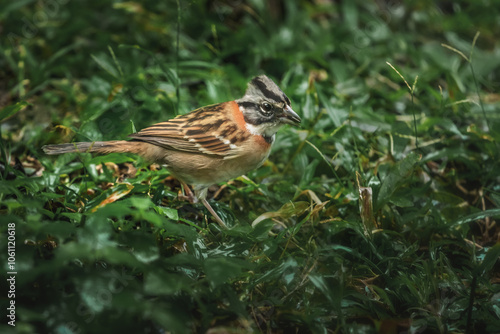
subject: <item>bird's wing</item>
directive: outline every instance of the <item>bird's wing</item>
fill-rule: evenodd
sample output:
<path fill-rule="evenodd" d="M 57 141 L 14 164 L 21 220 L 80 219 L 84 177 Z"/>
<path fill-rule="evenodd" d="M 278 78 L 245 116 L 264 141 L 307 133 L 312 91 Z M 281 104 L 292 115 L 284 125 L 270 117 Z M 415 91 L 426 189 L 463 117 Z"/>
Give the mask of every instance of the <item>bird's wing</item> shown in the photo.
<path fill-rule="evenodd" d="M 228 114 L 233 106 L 228 102 L 218 104 L 200 108 L 184 115 L 179 116 L 168 121 L 155 124 L 136 133 L 129 135 L 133 139 L 150 143 L 164 148 L 170 150 L 175 150 L 201 154 L 217 155 L 226 158 L 226 159 L 237 155 L 239 147 L 233 143 L 237 142 L 235 138 L 236 132 L 241 131 L 231 120 Z"/>

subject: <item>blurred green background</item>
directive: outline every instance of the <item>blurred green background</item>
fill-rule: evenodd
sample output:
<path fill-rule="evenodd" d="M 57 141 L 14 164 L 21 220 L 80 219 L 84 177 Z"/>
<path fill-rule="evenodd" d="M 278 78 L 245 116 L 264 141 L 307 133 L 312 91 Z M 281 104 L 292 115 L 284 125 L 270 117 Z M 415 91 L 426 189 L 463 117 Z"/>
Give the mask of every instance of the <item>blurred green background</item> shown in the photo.
<path fill-rule="evenodd" d="M 112 332 L 163 333 L 256 333 L 500 333 L 500 229 L 497 223 L 500 212 L 500 94 L 500 1 L 286 1 L 282 0 L 146 1 L 20 0 L 0 3 L 0 227 L 6 236 L 8 223 L 16 223 L 16 326 L 0 325 L 2 333 L 83 333 Z M 212 205 L 232 229 L 222 232 L 202 206 L 190 204 L 177 197 L 180 186 L 165 170 L 129 155 L 92 156 L 81 153 L 48 158 L 39 148 L 47 143 L 123 139 L 134 131 L 200 107 L 241 97 L 249 80 L 257 74 L 267 74 L 286 92 L 303 121 L 301 128 L 286 128 L 279 132 L 268 163 L 244 177 L 211 188 Z M 7 273 L 8 251 L 0 251 L 3 268 Z M 1 305 L 4 311 L 11 300 L 2 293 Z M 7 250 L 7 238 L 2 236 L 0 249 Z"/>

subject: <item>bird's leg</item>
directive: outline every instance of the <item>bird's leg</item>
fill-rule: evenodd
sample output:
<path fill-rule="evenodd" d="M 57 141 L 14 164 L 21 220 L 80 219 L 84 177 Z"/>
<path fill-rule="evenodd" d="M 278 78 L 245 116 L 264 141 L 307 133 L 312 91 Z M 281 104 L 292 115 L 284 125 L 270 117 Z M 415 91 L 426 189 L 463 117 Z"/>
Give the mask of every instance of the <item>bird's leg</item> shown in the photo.
<path fill-rule="evenodd" d="M 223 221 L 217 214 L 213 209 L 206 199 L 207 192 L 208 188 L 204 187 L 205 188 L 198 188 L 194 188 L 196 195 L 196 197 L 201 200 L 204 205 L 212 215 L 213 217 L 217 222 L 223 229 L 227 229 L 227 226 Z"/>
<path fill-rule="evenodd" d="M 217 214 L 213 209 L 205 198 L 202 198 L 201 200 L 204 205 L 212 215 L 213 217 L 223 229 L 227 229 L 227 226 Z"/>
<path fill-rule="evenodd" d="M 227 229 L 227 225 L 223 221 L 217 214 L 210 205 L 206 199 L 207 192 L 207 188 L 194 188 L 195 192 L 191 191 L 190 187 L 184 182 L 180 181 L 185 194 L 178 196 L 181 198 L 188 200 L 192 204 L 197 203 L 200 198 L 201 200 L 205 207 L 206 207 L 213 217 L 222 228 Z"/>
<path fill-rule="evenodd" d="M 198 202 L 198 198 L 193 192 L 187 184 L 181 181 L 182 188 L 184 192 L 185 193 L 181 195 L 180 193 L 178 196 L 179 198 L 188 200 L 191 204 L 196 203 Z"/>

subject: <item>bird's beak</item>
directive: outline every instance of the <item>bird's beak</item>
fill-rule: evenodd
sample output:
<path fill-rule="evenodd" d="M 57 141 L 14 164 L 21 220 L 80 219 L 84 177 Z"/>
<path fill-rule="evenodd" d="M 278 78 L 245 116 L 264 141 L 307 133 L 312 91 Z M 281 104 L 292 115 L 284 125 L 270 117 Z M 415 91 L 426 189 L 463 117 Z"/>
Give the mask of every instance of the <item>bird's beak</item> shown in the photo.
<path fill-rule="evenodd" d="M 282 114 L 279 115 L 279 119 L 284 123 L 293 125 L 297 125 L 301 123 L 301 119 L 297 113 L 293 111 L 291 107 L 287 105 L 286 106 L 283 110 Z"/>

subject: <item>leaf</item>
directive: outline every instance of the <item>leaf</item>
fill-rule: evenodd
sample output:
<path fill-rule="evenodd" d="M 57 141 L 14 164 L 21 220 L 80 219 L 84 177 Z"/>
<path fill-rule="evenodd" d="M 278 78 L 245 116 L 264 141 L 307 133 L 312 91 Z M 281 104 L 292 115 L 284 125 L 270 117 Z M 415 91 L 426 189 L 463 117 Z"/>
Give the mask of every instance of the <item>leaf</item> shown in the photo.
<path fill-rule="evenodd" d="M 116 242 L 113 237 L 113 230 L 106 217 L 98 214 L 89 214 L 83 227 L 77 230 L 78 242 L 75 246 L 84 248 L 89 247 L 94 250 L 102 250 L 109 247 L 112 248 L 116 247 Z M 92 252 L 90 258 L 97 255 Z"/>
<path fill-rule="evenodd" d="M 103 69 L 108 73 L 115 78 L 118 78 L 118 73 L 117 71 L 110 62 L 102 56 L 96 56 L 93 54 L 91 54 L 91 56 L 96 63 Z"/>
<path fill-rule="evenodd" d="M 112 153 L 102 156 L 100 155 L 90 158 L 87 163 L 90 164 L 98 165 L 109 162 L 112 162 L 116 164 L 121 164 L 127 162 L 133 162 L 136 160 L 130 156 L 126 154 L 120 153 Z"/>
<path fill-rule="evenodd" d="M 159 295 L 171 295 L 176 294 L 188 288 L 187 284 L 189 280 L 186 276 L 174 273 L 168 273 L 161 269 L 159 270 L 151 271 L 147 273 L 145 277 L 144 288 L 145 292 L 154 296 Z"/>
<path fill-rule="evenodd" d="M 31 104 L 25 101 L 21 101 L 6 107 L 1 110 L 0 111 L 0 122 L 3 120 L 12 116 L 27 106 Z"/>
<path fill-rule="evenodd" d="M 160 256 L 158 247 L 155 242 L 155 238 L 151 234 L 147 233 L 135 233 L 135 235 L 126 243 L 133 247 L 132 255 L 139 261 L 146 264 L 150 263 L 159 259 Z"/>
<path fill-rule="evenodd" d="M 272 212 L 267 212 L 262 214 L 258 217 L 252 222 L 252 227 L 254 227 L 261 222 L 266 219 L 270 219 L 280 217 L 284 219 L 288 219 L 293 216 L 298 216 L 305 212 L 309 206 L 308 202 L 299 201 L 301 202 L 293 202 L 295 203 L 289 202 L 284 204 L 278 211 Z"/>
<path fill-rule="evenodd" d="M 480 219 L 484 219 L 488 217 L 493 217 L 500 216 L 500 209 L 492 209 L 488 210 L 482 211 L 468 215 L 457 220 L 450 225 L 455 226 L 466 224 Z"/>
<path fill-rule="evenodd" d="M 331 102 L 318 90 L 317 92 L 319 101 L 320 101 L 322 105 L 325 109 L 327 113 L 330 117 L 333 123 L 335 128 L 339 127 L 341 126 L 343 121 L 347 118 L 348 114 L 344 109 L 337 108 L 333 106 Z"/>
<path fill-rule="evenodd" d="M 158 60 L 155 54 L 152 52 L 143 48 L 137 45 L 129 45 L 123 44 L 118 46 L 120 47 L 118 48 L 123 48 L 136 49 L 146 53 L 151 56 L 160 67 L 162 71 L 165 76 L 173 85 L 177 87 L 179 84 L 179 79 L 177 73 L 173 70 L 165 66 L 164 62 Z"/>
<path fill-rule="evenodd" d="M 67 222 L 54 221 L 47 224 L 41 224 L 39 231 L 38 230 L 40 236 L 46 235 L 50 235 L 60 239 L 60 240 L 64 240 L 68 236 L 75 232 L 75 226 Z"/>
<path fill-rule="evenodd" d="M 304 141 L 309 145 L 321 156 L 323 160 L 330 168 L 333 174 L 339 182 L 340 183 L 342 183 L 341 179 L 340 179 L 335 170 L 335 169 L 329 159 L 326 158 L 326 157 L 314 144 L 307 140 Z"/>
<path fill-rule="evenodd" d="M 108 287 L 106 282 L 100 277 L 86 277 L 86 278 L 79 287 L 78 291 L 81 297 L 81 299 L 90 310 L 96 313 L 102 312 L 106 308 L 110 308 L 110 298 L 103 298 L 102 295 L 104 293 L 109 293 Z"/>
<path fill-rule="evenodd" d="M 302 177 L 301 179 L 300 186 L 301 188 L 305 188 L 310 185 L 314 176 L 314 174 L 316 170 L 317 165 L 319 164 L 319 160 L 313 160 L 312 162 L 308 164 L 302 173 Z"/>
<path fill-rule="evenodd" d="M 181 307 L 173 303 L 166 303 L 153 300 L 153 302 L 147 303 L 144 308 L 144 314 L 141 318 L 151 319 L 155 323 L 157 323 L 157 327 L 167 329 L 163 332 L 174 333 L 187 333 L 192 331 L 192 327 L 189 327 L 190 323 L 187 312 Z"/>
<path fill-rule="evenodd" d="M 154 208 L 157 213 L 165 216 L 173 220 L 179 220 L 178 212 L 176 209 L 160 206 L 155 206 Z"/>
<path fill-rule="evenodd" d="M 332 293 L 325 281 L 324 277 L 319 275 L 309 275 L 308 278 L 311 281 L 315 287 L 319 289 L 324 296 L 326 296 L 329 301 L 333 304 L 334 300 L 332 296 Z"/>
<path fill-rule="evenodd" d="M 388 174 L 382 182 L 377 198 L 377 202 L 376 211 L 380 209 L 383 205 L 389 201 L 391 196 L 398 188 L 413 170 L 415 166 L 420 160 L 421 156 L 413 152 L 412 152 L 402 160 L 395 164 L 390 170 Z"/>
<path fill-rule="evenodd" d="M 272 269 L 264 272 L 261 277 L 253 281 L 255 285 L 263 283 L 275 282 L 276 281 L 285 274 L 290 271 L 298 270 L 299 266 L 296 260 L 290 257 L 285 261 L 281 263 L 277 266 L 274 265 Z"/>
<path fill-rule="evenodd" d="M 238 259 L 226 257 L 219 257 L 215 258 L 209 258 L 204 261 L 204 269 L 212 287 L 216 287 L 229 282 L 229 280 L 240 275 L 244 268 L 248 267 L 249 263 Z"/>
<path fill-rule="evenodd" d="M 396 312 L 393 304 L 392 303 L 391 299 L 388 295 L 386 291 L 382 288 L 375 285 L 372 286 L 372 287 L 374 291 L 378 294 L 379 298 L 390 308 L 391 312 L 395 313 Z"/>
<path fill-rule="evenodd" d="M 480 276 L 484 275 L 490 271 L 499 259 L 500 257 L 500 242 L 498 243 L 497 243 L 487 251 L 486 255 L 484 259 L 476 270 L 477 270 L 477 274 Z"/>
<path fill-rule="evenodd" d="M 130 193 L 130 192 L 134 187 L 134 186 L 128 183 L 121 183 L 123 184 L 119 184 L 111 194 L 94 207 L 92 209 L 90 212 L 94 213 L 95 212 L 100 208 L 101 208 L 107 205 L 116 201 Z"/>

